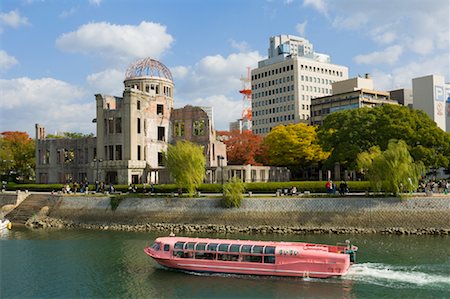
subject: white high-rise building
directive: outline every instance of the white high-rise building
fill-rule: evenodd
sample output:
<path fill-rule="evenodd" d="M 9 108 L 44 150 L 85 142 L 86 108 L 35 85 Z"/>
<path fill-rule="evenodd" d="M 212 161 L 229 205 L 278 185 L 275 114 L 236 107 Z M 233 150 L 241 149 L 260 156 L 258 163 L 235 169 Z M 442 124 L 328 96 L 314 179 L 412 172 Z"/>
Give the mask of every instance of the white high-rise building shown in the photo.
<path fill-rule="evenodd" d="M 252 100 L 252 133 L 265 135 L 278 125 L 302 122 L 309 123 L 311 99 L 332 94 L 332 83 L 343 80 L 348 79 L 348 67 L 332 64 L 330 56 L 315 52 L 311 43 L 303 38 L 290 35 L 279 35 L 270 37 L 270 45 L 268 51 L 268 58 L 259 62 L 257 68 L 251 71 Z"/>
<path fill-rule="evenodd" d="M 444 131 L 450 132 L 450 105 L 449 101 L 450 95 L 450 84 L 446 84 L 443 76 L 437 75 L 430 75 L 412 79 L 413 93 L 413 108 L 422 110 Z"/>

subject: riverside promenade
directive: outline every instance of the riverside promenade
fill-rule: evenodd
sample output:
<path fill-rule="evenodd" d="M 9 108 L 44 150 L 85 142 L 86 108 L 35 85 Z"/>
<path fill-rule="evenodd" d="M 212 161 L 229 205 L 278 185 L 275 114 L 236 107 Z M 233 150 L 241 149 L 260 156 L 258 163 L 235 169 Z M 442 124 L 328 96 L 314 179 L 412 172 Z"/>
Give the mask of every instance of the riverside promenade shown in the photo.
<path fill-rule="evenodd" d="M 314 197 L 310 195 L 289 196 L 261 195 L 244 198 L 240 208 L 227 209 L 220 207 L 220 196 L 204 194 L 198 198 L 161 197 L 156 195 L 146 197 L 128 194 L 117 197 L 105 195 L 86 195 L 82 194 L 64 195 L 45 193 L 5 192 L 0 194 L 1 211 L 12 210 L 5 216 L 12 215 L 30 200 L 39 199 L 39 205 L 24 223 L 33 227 L 73 227 L 140 231 L 161 230 L 180 232 L 202 232 L 207 231 L 229 233 L 237 232 L 266 233 L 378 233 L 405 234 L 429 234 L 448 235 L 450 231 L 450 196 L 442 194 L 427 196 L 417 194 L 403 199 L 397 198 L 387 198 L 365 197 L 361 194 L 353 194 L 341 197 Z"/>

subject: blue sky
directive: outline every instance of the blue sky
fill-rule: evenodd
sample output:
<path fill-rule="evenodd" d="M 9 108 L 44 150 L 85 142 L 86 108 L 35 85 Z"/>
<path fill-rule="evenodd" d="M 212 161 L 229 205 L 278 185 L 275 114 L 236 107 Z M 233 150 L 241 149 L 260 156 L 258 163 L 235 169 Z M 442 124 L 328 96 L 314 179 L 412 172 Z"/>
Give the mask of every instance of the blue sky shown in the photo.
<path fill-rule="evenodd" d="M 213 107 L 216 129 L 227 129 L 229 122 L 239 118 L 242 98 L 238 91 L 243 86 L 239 79 L 247 73 L 247 67 L 256 67 L 258 61 L 267 57 L 268 40 L 271 35 L 290 34 L 305 37 L 313 43 L 315 51 L 330 55 L 333 63 L 349 66 L 349 77 L 370 73 L 374 79 L 375 87 L 380 90 L 411 87 L 411 78 L 432 74 L 442 74 L 449 83 L 449 20 L 450 6 L 448 0 L 275 0 L 267 1 L 245 0 L 154 0 L 78 0 L 2 0 L 0 4 L 0 131 L 13 130 L 25 131 L 34 136 L 34 123 L 44 124 L 49 134 L 59 131 L 95 133 L 95 126 L 91 121 L 95 116 L 94 94 L 99 93 L 121 96 L 126 67 L 139 58 L 149 57 L 159 60 L 173 72 L 175 87 L 175 107 L 181 107 L 187 104 Z"/>

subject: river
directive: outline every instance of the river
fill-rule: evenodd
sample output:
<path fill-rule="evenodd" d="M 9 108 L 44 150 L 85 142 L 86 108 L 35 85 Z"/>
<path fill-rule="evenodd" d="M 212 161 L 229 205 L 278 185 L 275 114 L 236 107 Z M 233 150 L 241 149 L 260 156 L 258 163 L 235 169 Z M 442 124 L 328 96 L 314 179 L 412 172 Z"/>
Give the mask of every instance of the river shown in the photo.
<path fill-rule="evenodd" d="M 197 274 L 165 270 L 144 254 L 143 248 L 163 233 L 144 233 L 84 230 L 31 230 L 24 228 L 14 228 L 1 235 L 0 248 L 0 298 L 189 298 L 450 298 L 450 236 L 434 236 L 358 235 L 214 235 L 208 234 L 203 237 L 213 237 L 261 240 L 303 241 L 332 244 L 350 239 L 359 247 L 358 263 L 352 266 L 348 274 L 342 278 L 320 279 L 287 278 L 214 274 Z"/>

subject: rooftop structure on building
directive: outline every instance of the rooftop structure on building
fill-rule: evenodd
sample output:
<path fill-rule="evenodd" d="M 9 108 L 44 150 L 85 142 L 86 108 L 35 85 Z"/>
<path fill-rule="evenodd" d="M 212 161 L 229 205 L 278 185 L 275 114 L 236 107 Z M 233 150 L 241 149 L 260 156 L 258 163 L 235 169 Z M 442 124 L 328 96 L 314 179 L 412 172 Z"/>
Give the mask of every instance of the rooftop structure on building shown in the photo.
<path fill-rule="evenodd" d="M 450 83 L 445 83 L 445 78 L 440 75 L 432 74 L 434 75 L 429 75 L 412 79 L 413 93 L 414 102 L 413 104 L 413 108 L 422 110 L 434 121 L 435 121 L 438 127 L 445 131 L 450 132 Z"/>
<path fill-rule="evenodd" d="M 365 107 L 373 107 L 388 104 L 398 105 L 397 101 L 390 99 L 390 95 L 389 92 L 379 91 L 374 90 L 373 81 L 367 73 L 364 77 L 357 77 L 333 83 L 332 85 L 333 95 L 315 98 L 311 102 L 311 124 L 316 125 L 322 125 L 325 117 L 334 112 L 351 109 L 355 109 Z"/>
<path fill-rule="evenodd" d="M 270 38 L 269 57 L 258 63 L 258 68 L 251 70 L 252 96 L 252 130 L 254 134 L 266 135 L 276 126 L 302 122 L 309 124 L 311 99 L 332 94 L 332 83 L 343 80 L 348 79 L 348 67 L 330 63 L 332 59 L 327 55 L 314 52 L 312 44 L 306 39 L 290 35 L 278 35 Z"/>
<path fill-rule="evenodd" d="M 396 101 L 401 105 L 408 107 L 412 109 L 413 107 L 413 96 L 412 89 L 408 89 L 404 88 L 402 89 L 398 89 L 389 91 L 391 99 Z"/>

